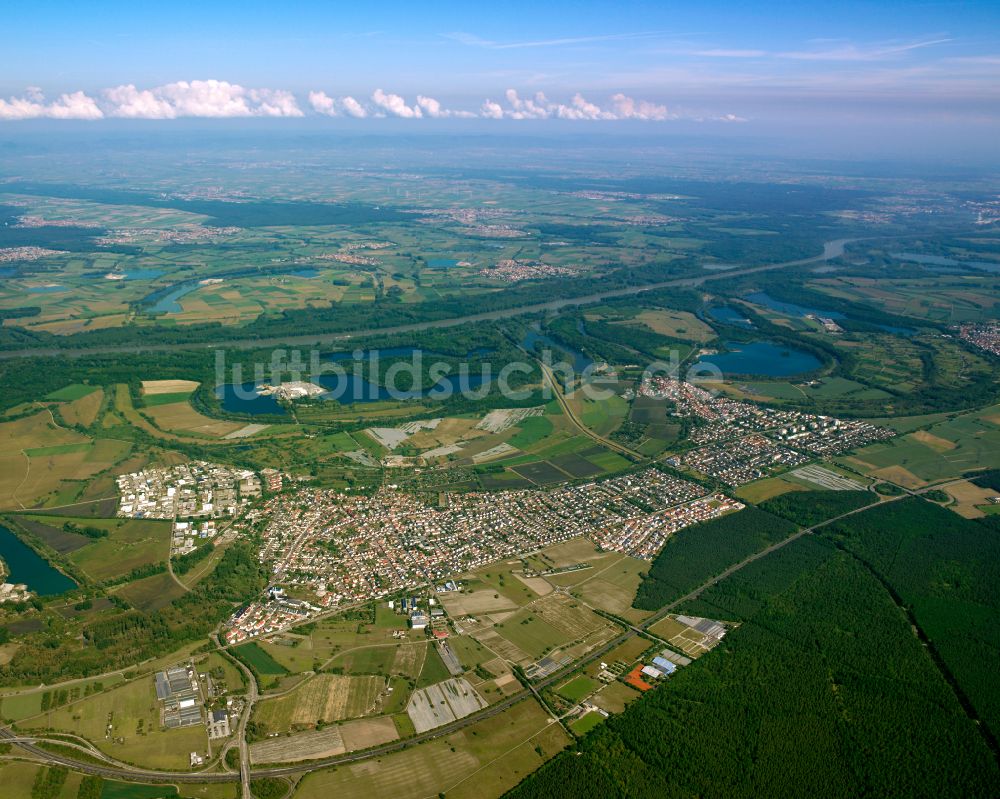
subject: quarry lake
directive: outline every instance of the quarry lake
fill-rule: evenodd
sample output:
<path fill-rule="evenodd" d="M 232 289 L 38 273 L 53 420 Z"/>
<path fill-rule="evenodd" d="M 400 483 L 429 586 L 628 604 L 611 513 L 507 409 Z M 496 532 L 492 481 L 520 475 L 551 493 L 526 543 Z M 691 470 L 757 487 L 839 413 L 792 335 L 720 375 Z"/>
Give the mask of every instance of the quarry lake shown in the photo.
<path fill-rule="evenodd" d="M 725 374 L 751 375 L 773 377 L 787 377 L 806 373 L 817 369 L 822 365 L 819 359 L 807 352 L 795 349 L 779 343 L 768 341 L 744 342 L 725 342 L 726 352 L 702 356 L 695 365 L 695 369 L 702 364 L 712 364 Z"/>
<path fill-rule="evenodd" d="M 5 563 L 9 573 L 5 581 L 16 584 L 23 583 L 32 591 L 41 596 L 60 594 L 78 587 L 75 582 L 55 568 L 24 543 L 5 526 L 0 525 L 0 557 Z"/>

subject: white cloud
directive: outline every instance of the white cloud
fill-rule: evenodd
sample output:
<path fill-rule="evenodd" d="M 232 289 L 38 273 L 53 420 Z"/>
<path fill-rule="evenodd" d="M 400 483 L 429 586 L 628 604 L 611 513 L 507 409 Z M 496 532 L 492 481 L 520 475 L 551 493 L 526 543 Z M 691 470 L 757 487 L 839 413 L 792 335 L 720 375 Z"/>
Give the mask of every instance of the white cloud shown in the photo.
<path fill-rule="evenodd" d="M 308 95 L 308 100 L 313 110 L 317 113 L 329 116 L 338 116 L 338 112 L 336 102 L 333 98 L 329 97 L 325 92 L 319 91 L 310 91 Z"/>
<path fill-rule="evenodd" d="M 212 79 L 208 80 L 180 81 L 149 89 L 140 90 L 130 83 L 103 91 L 109 116 L 139 119 L 171 119 L 179 117 L 223 118 L 242 117 L 302 117 L 302 113 L 293 94 L 284 90 L 246 88 L 237 84 Z"/>
<path fill-rule="evenodd" d="M 103 95 L 113 108 L 108 115 L 126 118 L 155 119 L 172 119 L 176 117 L 174 106 L 169 102 L 158 97 L 151 90 L 138 90 L 132 83 L 104 90 Z"/>
<path fill-rule="evenodd" d="M 255 115 L 271 117 L 302 117 L 303 113 L 298 107 L 296 99 L 291 92 L 284 90 L 266 89 L 250 89 L 248 95 L 253 106 Z"/>
<path fill-rule="evenodd" d="M 485 118 L 492 119 L 502 119 L 504 115 L 503 107 L 500 104 L 490 100 L 486 100 L 482 105 L 480 115 Z"/>
<path fill-rule="evenodd" d="M 313 110 L 319 114 L 334 117 L 345 115 L 356 118 L 364 118 L 368 116 L 368 110 L 354 98 L 350 96 L 338 98 L 333 98 L 321 91 L 311 91 L 308 95 L 309 102 Z"/>
<path fill-rule="evenodd" d="M 614 119 L 632 119 L 646 121 L 663 121 L 669 118 L 667 107 L 641 100 L 637 101 L 619 92 L 612 97 Z"/>
<path fill-rule="evenodd" d="M 382 111 L 376 112 L 381 115 L 387 114 L 393 116 L 403 118 L 419 118 L 423 116 L 423 112 L 419 106 L 412 107 L 407 105 L 403 97 L 399 95 L 384 92 L 381 88 L 375 90 L 371 98 L 376 107 Z"/>
<path fill-rule="evenodd" d="M 345 96 L 340 102 L 344 112 L 349 116 L 356 118 L 364 118 L 368 116 L 368 111 L 361 103 L 351 96 Z"/>
<path fill-rule="evenodd" d="M 676 117 L 668 112 L 666 106 L 632 98 L 620 93 L 612 96 L 610 107 L 602 107 L 588 100 L 580 93 L 575 94 L 569 104 L 552 102 L 541 92 L 537 92 L 533 98 L 522 98 L 515 89 L 508 89 L 505 93 L 507 107 L 489 99 L 480 108 L 480 117 L 494 119 L 505 118 L 519 120 L 556 118 L 566 120 L 589 121 L 614 120 L 664 121 Z"/>
<path fill-rule="evenodd" d="M 103 118 L 104 114 L 93 99 L 81 91 L 63 94 L 51 103 L 47 103 L 41 91 L 35 87 L 29 87 L 24 97 L 12 97 L 6 100 L 0 98 L 0 120 L 19 120 L 45 118 L 68 120 L 94 120 Z"/>
<path fill-rule="evenodd" d="M 130 83 L 102 90 L 96 100 L 81 91 L 61 95 L 50 103 L 36 87 L 28 87 L 23 95 L 0 100 L 0 121 L 43 118 L 60 119 L 100 119 L 106 117 L 133 119 L 167 120 L 185 117 L 214 118 L 278 117 L 303 117 L 303 112 L 295 95 L 284 89 L 250 88 L 218 79 L 175 82 L 143 90 Z M 486 99 L 476 111 L 449 108 L 433 96 L 418 94 L 414 103 L 410 105 L 404 97 L 378 88 L 367 103 L 348 96 L 335 97 L 318 90 L 308 92 L 306 99 L 311 112 L 320 116 L 357 118 L 388 117 L 407 119 L 454 119 L 607 121 L 620 120 L 659 121 L 693 117 L 689 114 L 669 112 L 665 105 L 630 97 L 620 93 L 612 95 L 608 102 L 594 102 L 578 92 L 566 103 L 551 100 L 541 91 L 523 97 L 513 88 L 506 90 L 501 101 Z M 731 114 L 697 117 L 723 122 L 745 121 Z"/>

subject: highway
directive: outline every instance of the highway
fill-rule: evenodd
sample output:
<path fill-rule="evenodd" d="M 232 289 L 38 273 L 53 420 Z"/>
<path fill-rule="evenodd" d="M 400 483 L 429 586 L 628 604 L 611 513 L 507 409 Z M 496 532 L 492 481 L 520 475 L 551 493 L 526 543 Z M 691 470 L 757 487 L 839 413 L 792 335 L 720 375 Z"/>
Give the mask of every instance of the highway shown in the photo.
<path fill-rule="evenodd" d="M 105 345 L 77 348 L 30 348 L 0 352 L 0 359 L 23 357 L 77 357 L 101 354 L 177 351 L 224 348 L 237 349 L 296 346 L 301 347 L 322 347 L 354 338 L 417 332 L 425 330 L 446 328 L 478 321 L 504 320 L 512 316 L 554 311 L 569 307 L 598 303 L 606 299 L 629 296 L 670 287 L 680 288 L 695 287 L 711 281 L 726 280 L 739 276 L 817 263 L 842 256 L 846 245 L 859 239 L 839 239 L 824 243 L 822 254 L 802 259 L 708 273 L 694 277 L 680 278 L 637 286 L 632 286 L 580 296 L 559 299 L 501 310 L 391 327 L 377 328 L 326 334 L 280 337 L 146 345 Z"/>

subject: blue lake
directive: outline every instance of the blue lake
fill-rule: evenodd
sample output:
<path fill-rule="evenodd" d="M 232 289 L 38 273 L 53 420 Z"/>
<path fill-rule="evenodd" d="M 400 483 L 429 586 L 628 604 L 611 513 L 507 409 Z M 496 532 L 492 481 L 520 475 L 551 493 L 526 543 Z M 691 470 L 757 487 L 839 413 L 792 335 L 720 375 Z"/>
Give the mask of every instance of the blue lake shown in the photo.
<path fill-rule="evenodd" d="M 848 319 L 844 313 L 823 309 L 818 309 L 778 300 L 772 297 L 765 292 L 756 292 L 744 296 L 744 299 L 754 303 L 788 315 L 798 315 L 803 317 L 811 315 L 837 320 Z M 876 327 L 893 334 L 904 336 L 911 336 L 917 333 L 916 329 L 876 323 L 872 323 Z"/>
<path fill-rule="evenodd" d="M 164 293 L 156 292 L 147 299 L 155 299 L 155 303 L 149 308 L 149 312 L 155 314 L 181 313 L 183 309 L 178 302 L 179 299 L 196 290 L 200 287 L 199 282 L 195 281 L 170 288 L 169 290 L 163 290 Z"/>
<path fill-rule="evenodd" d="M 565 353 L 570 356 L 574 371 L 581 374 L 589 367 L 593 365 L 594 361 L 583 353 L 572 349 L 547 336 L 538 329 L 529 328 L 520 345 L 530 353 L 534 353 L 536 349 L 536 344 L 540 344 L 542 349 L 548 349 Z"/>
<path fill-rule="evenodd" d="M 812 371 L 822 366 L 821 361 L 810 353 L 769 341 L 745 342 L 726 342 L 725 346 L 729 351 L 701 357 L 692 368 L 696 369 L 701 364 L 712 364 L 725 374 L 741 374 L 774 377 L 788 377 Z"/>
<path fill-rule="evenodd" d="M 320 397 L 329 400 L 336 400 L 344 405 L 429 398 L 438 400 L 464 391 L 477 389 L 490 382 L 488 374 L 472 373 L 464 376 L 460 374 L 445 376 L 430 388 L 405 391 L 391 391 L 385 387 L 348 373 L 343 375 L 323 375 L 311 381 L 328 390 Z M 284 414 L 284 409 L 273 396 L 263 396 L 258 393 L 254 381 L 239 385 L 228 384 L 216 390 L 221 404 L 226 411 L 253 414 Z"/>
<path fill-rule="evenodd" d="M 17 274 L 18 270 L 16 267 L 0 267 L 0 277 L 8 277 Z"/>
<path fill-rule="evenodd" d="M 846 316 L 842 313 L 821 309 L 812 308 L 775 299 L 765 292 L 755 292 L 742 297 L 748 301 L 766 307 L 779 312 L 794 315 L 805 316 L 810 314 L 832 319 L 842 319 Z"/>
<path fill-rule="evenodd" d="M 439 268 L 446 269 L 455 267 L 461 262 L 457 259 L 441 258 L 433 258 L 426 261 L 428 268 Z"/>
<path fill-rule="evenodd" d="M 291 276 L 305 278 L 311 278 L 315 277 L 319 274 L 319 270 L 310 267 L 299 269 L 285 273 Z"/>
<path fill-rule="evenodd" d="M 6 564 L 8 573 L 7 582 L 26 584 L 30 590 L 41 596 L 60 594 L 78 587 L 74 581 L 55 568 L 24 543 L 12 531 L 0 524 L 0 557 Z"/>
<path fill-rule="evenodd" d="M 718 321 L 746 328 L 753 328 L 752 324 L 746 317 L 730 306 L 718 306 L 706 309 L 710 317 Z"/>
<path fill-rule="evenodd" d="M 475 390 L 491 382 L 489 373 L 471 372 L 466 376 L 459 374 L 445 376 L 432 387 L 407 391 L 391 391 L 353 374 L 354 368 L 349 362 L 365 363 L 372 358 L 412 358 L 419 352 L 426 366 L 432 359 L 449 357 L 413 346 L 400 346 L 360 351 L 360 358 L 355 359 L 354 352 L 339 352 L 323 354 L 323 361 L 330 363 L 337 363 L 344 374 L 320 375 L 312 381 L 327 390 L 321 397 L 325 399 L 336 400 L 343 404 L 360 404 L 384 401 L 417 399 L 425 397 L 441 399 L 448 395 L 466 390 Z M 215 390 L 223 409 L 232 412 L 254 414 L 285 414 L 285 409 L 273 396 L 261 395 L 256 390 L 257 381 L 238 384 L 228 384 Z M 480 348 L 467 353 L 466 358 L 480 357 L 493 351 L 487 348 Z M 403 374 L 410 374 L 409 370 L 403 370 Z"/>

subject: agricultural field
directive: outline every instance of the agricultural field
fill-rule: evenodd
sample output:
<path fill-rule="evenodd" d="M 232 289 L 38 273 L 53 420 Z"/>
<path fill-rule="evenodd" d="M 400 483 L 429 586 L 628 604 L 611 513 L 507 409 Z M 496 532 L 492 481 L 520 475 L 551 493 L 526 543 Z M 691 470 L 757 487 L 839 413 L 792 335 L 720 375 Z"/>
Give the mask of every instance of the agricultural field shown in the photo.
<path fill-rule="evenodd" d="M 87 519 L 68 520 L 81 526 L 91 526 L 108 531 L 108 537 L 98 539 L 73 553 L 71 560 L 82 569 L 87 576 L 96 581 L 111 579 L 127 574 L 133 570 L 149 564 L 165 562 L 169 552 L 170 523 L 166 521 L 122 519 Z M 49 517 L 27 517 L 42 521 Z"/>
<path fill-rule="evenodd" d="M 188 768 L 190 751 L 204 752 L 207 747 L 207 733 L 203 725 L 166 730 L 161 727 L 160 705 L 157 701 L 152 676 L 147 676 L 31 718 L 21 720 L 18 725 L 24 729 L 49 728 L 82 736 L 96 745 L 102 751 L 120 760 L 152 768 Z"/>
<path fill-rule="evenodd" d="M 400 736 L 391 717 L 377 717 L 369 719 L 360 719 L 344 723 L 325 726 L 321 729 L 306 731 L 256 742 L 250 745 L 250 755 L 252 763 L 282 763 L 323 758 L 367 748 L 395 740 Z"/>
<path fill-rule="evenodd" d="M 940 276 L 920 278 L 893 279 L 852 276 L 810 281 L 810 287 L 834 297 L 848 300 L 873 303 L 891 313 L 928 321 L 952 324 L 981 321 L 990 318 L 996 303 L 993 278 L 985 276 L 964 275 L 959 277 Z"/>
<path fill-rule="evenodd" d="M 73 498 L 85 481 L 124 459 L 132 448 L 128 441 L 98 440 L 59 425 L 47 409 L 12 421 L 0 423 L 0 508 L 16 509 L 33 506 L 62 497 Z"/>
<path fill-rule="evenodd" d="M 457 733 L 396 753 L 382 757 L 378 763 L 360 763 L 312 773 L 303 779 L 296 793 L 296 799 L 318 799 L 332 794 L 347 796 L 393 796 L 402 799 L 418 799 L 441 792 L 450 797 L 474 799 L 499 796 L 569 743 L 569 738 L 558 725 L 548 723 L 548 717 L 535 702 L 521 702 L 499 716 L 479 722 Z"/>
<path fill-rule="evenodd" d="M 857 451 L 854 455 L 845 458 L 845 463 L 856 469 L 860 468 L 869 476 L 882 478 L 909 488 L 916 488 L 944 479 L 958 477 L 970 470 L 1000 467 L 1000 409 L 995 406 L 980 411 L 959 415 L 929 424 L 926 428 L 895 438 L 891 442 L 874 444 Z"/>
<path fill-rule="evenodd" d="M 255 706 L 254 721 L 269 732 L 283 732 L 314 727 L 320 722 L 326 723 L 378 714 L 384 700 L 386 684 L 385 678 L 370 676 L 351 676 L 322 673 L 306 681 L 281 698 L 265 700 Z"/>

